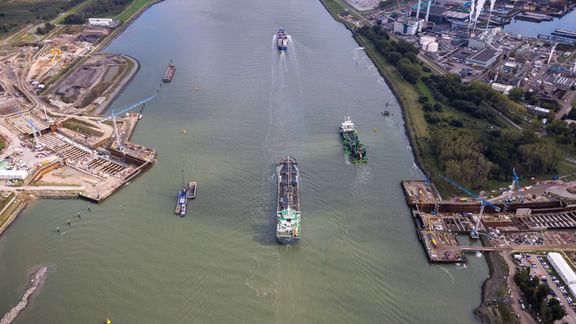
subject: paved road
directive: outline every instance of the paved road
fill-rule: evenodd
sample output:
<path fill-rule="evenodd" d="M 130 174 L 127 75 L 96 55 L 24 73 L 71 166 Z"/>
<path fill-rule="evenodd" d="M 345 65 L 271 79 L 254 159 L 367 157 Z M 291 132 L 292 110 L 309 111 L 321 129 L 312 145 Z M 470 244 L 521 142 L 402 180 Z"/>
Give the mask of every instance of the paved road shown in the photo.
<path fill-rule="evenodd" d="M 20 191 L 29 191 L 27 192 L 36 191 L 78 191 L 86 189 L 84 186 L 23 186 L 17 187 L 2 185 L 0 185 L 0 191 L 9 191 L 13 192 Z"/>
<path fill-rule="evenodd" d="M 515 313 L 519 315 L 520 323 L 536 323 L 529 313 L 522 309 L 518 300 L 521 295 L 519 288 L 514 281 L 514 277 L 516 269 L 516 264 L 512 261 L 511 256 L 511 252 L 504 253 L 504 258 L 508 266 L 509 270 L 507 281 L 508 287 L 510 288 L 512 300 L 512 307 Z"/>
<path fill-rule="evenodd" d="M 566 316 L 561 320 L 562 323 L 566 322 L 572 323 L 576 323 L 576 314 L 574 310 L 570 307 L 568 302 L 558 288 L 558 287 L 552 280 L 540 261 L 537 259 L 537 255 L 533 254 L 532 253 L 531 258 L 537 268 L 531 270 L 533 275 L 544 276 L 548 278 L 548 284 L 551 289 L 556 293 L 556 297 L 563 305 L 566 312 Z"/>
<path fill-rule="evenodd" d="M 559 119 L 564 115 L 568 114 L 572 108 L 572 103 L 576 98 L 576 91 L 569 91 L 567 95 L 566 94 L 565 102 L 561 102 L 561 108 L 556 114 L 556 119 Z"/>

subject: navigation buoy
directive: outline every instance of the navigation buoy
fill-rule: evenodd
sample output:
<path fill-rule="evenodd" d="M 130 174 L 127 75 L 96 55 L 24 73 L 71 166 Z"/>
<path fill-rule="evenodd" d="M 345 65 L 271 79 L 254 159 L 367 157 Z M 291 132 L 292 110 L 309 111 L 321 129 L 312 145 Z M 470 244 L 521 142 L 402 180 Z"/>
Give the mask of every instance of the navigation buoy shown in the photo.
<path fill-rule="evenodd" d="M 111 324 L 112 323 L 108 318 L 106 321 L 106 324 Z"/>

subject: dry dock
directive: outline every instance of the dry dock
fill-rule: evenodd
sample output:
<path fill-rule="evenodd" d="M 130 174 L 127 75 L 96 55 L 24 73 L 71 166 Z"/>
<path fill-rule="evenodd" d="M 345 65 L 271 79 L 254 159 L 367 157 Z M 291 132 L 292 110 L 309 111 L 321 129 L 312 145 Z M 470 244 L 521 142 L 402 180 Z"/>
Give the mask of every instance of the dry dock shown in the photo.
<path fill-rule="evenodd" d="M 563 231 L 576 229 L 576 205 L 571 205 L 576 201 L 570 201 L 563 197 L 558 198 L 556 194 L 568 187 L 576 184 L 567 184 L 563 187 L 555 183 L 545 183 L 543 188 L 530 188 L 535 192 L 540 192 L 540 197 L 525 189 L 517 193 L 507 192 L 504 196 L 493 198 L 493 203 L 500 208 L 498 212 L 487 206 L 480 217 L 480 203 L 472 198 L 458 198 L 450 200 L 443 200 L 433 184 L 422 181 L 402 181 L 401 184 L 415 224 L 417 234 L 431 263 L 465 262 L 464 253 L 479 251 L 499 251 L 509 249 L 516 244 L 527 244 L 536 245 L 548 242 L 555 244 L 563 239 L 552 239 L 552 231 Z M 482 241 L 491 246 L 461 246 L 457 239 L 457 235 L 468 235 L 477 223 L 477 231 L 487 239 Z M 504 203 L 502 197 L 510 198 L 513 194 L 524 195 L 515 202 L 504 199 Z M 557 193 L 552 196 L 551 191 Z M 543 239 L 550 236 L 548 240 Z"/>

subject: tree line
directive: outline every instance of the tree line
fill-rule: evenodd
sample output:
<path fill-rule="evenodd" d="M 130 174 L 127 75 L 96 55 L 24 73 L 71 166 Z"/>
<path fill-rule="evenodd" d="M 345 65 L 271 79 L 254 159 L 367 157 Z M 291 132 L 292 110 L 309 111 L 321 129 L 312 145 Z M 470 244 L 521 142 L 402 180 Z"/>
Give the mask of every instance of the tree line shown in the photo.
<path fill-rule="evenodd" d="M 557 298 L 547 298 L 551 291 L 550 287 L 546 284 L 541 284 L 538 276 L 530 276 L 530 269 L 527 268 L 517 272 L 514 279 L 524 295 L 525 299 L 532 308 L 540 317 L 544 323 L 551 324 L 558 320 L 562 319 L 566 313 Z"/>
<path fill-rule="evenodd" d="M 101 0 L 93 3 L 89 5 L 85 8 L 76 14 L 71 14 L 65 17 L 63 23 L 69 25 L 80 24 L 84 24 L 88 18 L 93 17 L 114 16 L 122 12 L 127 6 L 131 4 L 133 0 Z"/>
<path fill-rule="evenodd" d="M 376 25 L 377 26 L 369 27 L 365 26 L 358 29 L 357 33 L 365 37 L 371 42 L 378 53 L 385 57 L 387 61 L 396 66 L 397 69 L 404 79 L 413 84 L 414 84 L 420 79 L 421 71 L 417 57 L 420 50 L 413 45 L 403 40 L 395 41 L 391 40 L 387 32 L 383 30 L 380 26 Z"/>

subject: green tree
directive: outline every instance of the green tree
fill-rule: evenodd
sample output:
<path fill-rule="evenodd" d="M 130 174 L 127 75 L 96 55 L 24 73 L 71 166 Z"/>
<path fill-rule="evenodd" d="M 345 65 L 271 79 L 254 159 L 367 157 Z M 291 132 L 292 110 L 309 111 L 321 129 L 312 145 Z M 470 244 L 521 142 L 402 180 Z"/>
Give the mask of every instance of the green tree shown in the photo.
<path fill-rule="evenodd" d="M 404 79 L 411 83 L 415 84 L 419 79 L 421 73 L 419 68 L 408 60 L 409 59 L 403 58 L 399 61 L 398 60 L 397 68 L 400 73 Z"/>
<path fill-rule="evenodd" d="M 524 170 L 529 172 L 538 174 L 555 172 L 558 164 L 563 155 L 553 146 L 543 143 L 535 143 L 533 144 L 527 144 L 519 146 L 519 151 L 522 164 Z"/>
<path fill-rule="evenodd" d="M 524 94 L 523 90 L 520 88 L 514 88 L 510 91 L 509 96 L 509 98 L 514 101 L 517 102 L 521 102 L 523 98 Z"/>

